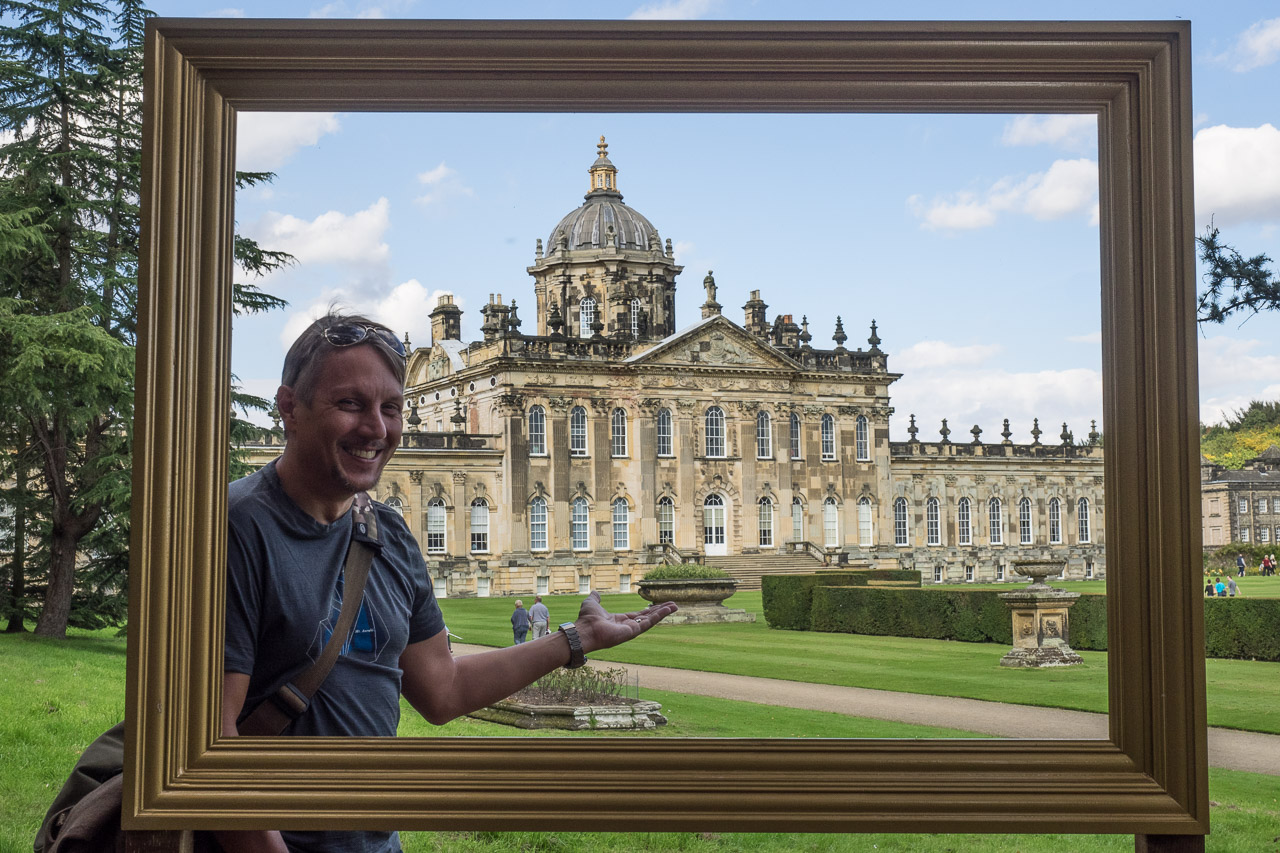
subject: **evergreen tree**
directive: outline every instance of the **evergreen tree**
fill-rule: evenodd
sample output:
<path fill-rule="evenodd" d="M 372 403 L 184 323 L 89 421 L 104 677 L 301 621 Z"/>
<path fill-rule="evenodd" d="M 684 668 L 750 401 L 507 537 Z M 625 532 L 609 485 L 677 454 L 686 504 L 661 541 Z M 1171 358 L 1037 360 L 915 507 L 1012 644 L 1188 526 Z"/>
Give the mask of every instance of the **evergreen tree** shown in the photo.
<path fill-rule="evenodd" d="M 1263 253 L 1247 258 L 1232 246 L 1221 241 L 1219 229 L 1211 225 L 1202 237 L 1197 238 L 1200 260 L 1208 266 L 1203 278 L 1205 287 L 1198 299 L 1198 321 L 1202 323 L 1221 323 L 1237 312 L 1247 311 L 1250 315 L 1262 310 L 1275 310 L 1280 308 L 1280 279 L 1270 272 L 1271 257 Z"/>

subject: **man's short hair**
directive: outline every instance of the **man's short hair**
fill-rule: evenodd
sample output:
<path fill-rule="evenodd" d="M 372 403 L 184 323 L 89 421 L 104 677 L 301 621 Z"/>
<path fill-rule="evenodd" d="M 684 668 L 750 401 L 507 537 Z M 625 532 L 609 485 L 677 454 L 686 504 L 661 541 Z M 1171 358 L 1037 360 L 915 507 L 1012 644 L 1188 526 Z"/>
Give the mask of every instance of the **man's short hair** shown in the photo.
<path fill-rule="evenodd" d="M 286 356 L 282 372 L 282 385 L 292 388 L 296 396 L 306 403 L 311 403 L 315 390 L 315 381 L 325 358 L 332 352 L 342 348 L 332 344 L 325 338 L 325 332 L 331 328 L 344 325 L 364 326 L 394 334 L 388 327 L 360 315 L 340 313 L 331 309 L 327 314 L 311 323 L 291 346 Z M 396 352 L 377 334 L 371 334 L 354 346 L 371 345 L 380 353 L 402 386 L 406 377 L 406 359 Z"/>

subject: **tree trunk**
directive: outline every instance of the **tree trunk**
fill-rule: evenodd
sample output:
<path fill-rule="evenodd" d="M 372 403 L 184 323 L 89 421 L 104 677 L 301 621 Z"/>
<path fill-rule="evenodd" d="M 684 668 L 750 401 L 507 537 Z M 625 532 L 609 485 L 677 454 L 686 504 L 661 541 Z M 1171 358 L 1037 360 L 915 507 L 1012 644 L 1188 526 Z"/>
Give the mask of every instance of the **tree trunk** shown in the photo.
<path fill-rule="evenodd" d="M 10 605 L 10 616 L 5 633 L 25 633 L 23 600 L 25 593 L 25 571 L 27 470 L 20 457 L 15 474 L 15 480 L 14 543 L 11 564 Z"/>

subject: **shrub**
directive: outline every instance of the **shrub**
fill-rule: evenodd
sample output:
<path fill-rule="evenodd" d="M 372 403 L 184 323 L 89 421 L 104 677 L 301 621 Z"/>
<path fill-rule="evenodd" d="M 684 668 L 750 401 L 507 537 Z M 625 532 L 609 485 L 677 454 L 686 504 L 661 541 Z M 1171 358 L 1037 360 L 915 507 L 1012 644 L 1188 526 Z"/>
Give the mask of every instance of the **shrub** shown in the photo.
<path fill-rule="evenodd" d="M 620 704 L 626 699 L 626 668 L 599 669 L 592 667 L 582 667 L 574 670 L 563 668 L 555 670 L 514 694 L 513 698 L 523 703 L 536 705 L 573 704 L 608 705 Z"/>
<path fill-rule="evenodd" d="M 855 572 L 825 571 L 816 575 L 762 575 L 762 595 L 764 614 L 768 627 L 789 630 L 811 630 L 810 612 L 813 588 L 819 584 L 856 584 Z"/>
<path fill-rule="evenodd" d="M 1251 659 L 1280 662 L 1280 599 L 1205 598 L 1205 622 L 1206 655 L 1210 657 Z"/>
<path fill-rule="evenodd" d="M 679 564 L 661 565 L 647 571 L 642 581 L 657 580 L 681 580 L 726 579 L 731 577 L 728 572 L 716 567 L 698 564 L 686 564 Z"/>

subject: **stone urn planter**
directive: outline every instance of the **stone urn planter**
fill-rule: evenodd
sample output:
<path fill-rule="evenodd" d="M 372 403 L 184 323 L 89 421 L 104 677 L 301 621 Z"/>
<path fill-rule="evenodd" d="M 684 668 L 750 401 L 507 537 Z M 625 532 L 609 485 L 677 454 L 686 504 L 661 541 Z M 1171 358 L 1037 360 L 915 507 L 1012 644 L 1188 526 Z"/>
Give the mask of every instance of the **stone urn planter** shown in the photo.
<path fill-rule="evenodd" d="M 652 603 L 675 602 L 680 609 L 658 625 L 698 624 L 735 622 L 755 622 L 755 615 L 744 610 L 727 608 L 721 603 L 734 594 L 738 582 L 731 578 L 675 578 L 650 580 L 646 578 L 639 583 L 638 592 L 641 597 Z"/>
<path fill-rule="evenodd" d="M 1023 589 L 998 595 L 1011 608 L 1014 648 L 1001 659 L 1000 665 L 1008 667 L 1049 667 L 1078 665 L 1084 660 L 1069 647 L 1069 610 L 1080 594 L 1050 587 L 1046 582 L 1047 577 L 1061 574 L 1065 567 L 1062 561 L 1021 561 L 1012 564 L 1015 572 L 1031 579 L 1031 583 Z"/>

